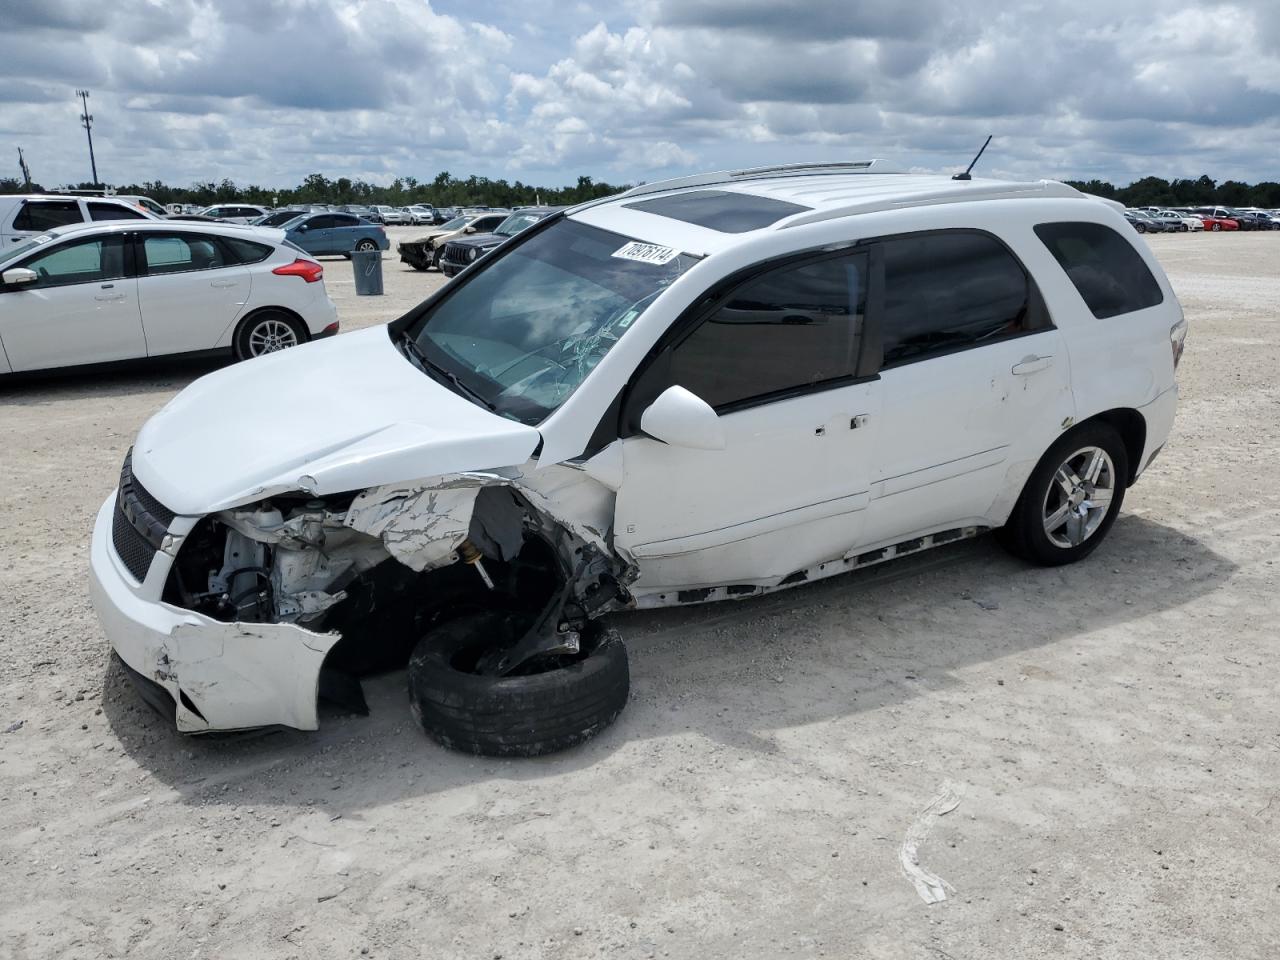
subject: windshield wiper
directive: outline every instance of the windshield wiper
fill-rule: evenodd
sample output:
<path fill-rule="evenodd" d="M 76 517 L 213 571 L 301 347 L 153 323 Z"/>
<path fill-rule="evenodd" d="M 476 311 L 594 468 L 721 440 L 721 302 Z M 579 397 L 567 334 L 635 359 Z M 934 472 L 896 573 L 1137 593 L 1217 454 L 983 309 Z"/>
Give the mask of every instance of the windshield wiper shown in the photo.
<path fill-rule="evenodd" d="M 463 382 L 457 375 L 431 360 L 422 349 L 413 336 L 406 331 L 401 338 L 401 343 L 409 357 L 416 361 L 421 370 L 429 374 L 434 374 L 436 378 L 442 378 L 454 387 L 456 391 L 467 395 L 490 411 L 496 410 L 496 406 L 476 390 Z"/>
<path fill-rule="evenodd" d="M 496 411 L 496 406 L 480 393 L 462 381 L 457 375 L 431 360 L 422 349 L 413 336 L 406 331 L 401 338 L 401 343 L 407 355 L 424 371 L 442 378 L 455 387 L 457 392 L 465 394 L 490 411 Z"/>

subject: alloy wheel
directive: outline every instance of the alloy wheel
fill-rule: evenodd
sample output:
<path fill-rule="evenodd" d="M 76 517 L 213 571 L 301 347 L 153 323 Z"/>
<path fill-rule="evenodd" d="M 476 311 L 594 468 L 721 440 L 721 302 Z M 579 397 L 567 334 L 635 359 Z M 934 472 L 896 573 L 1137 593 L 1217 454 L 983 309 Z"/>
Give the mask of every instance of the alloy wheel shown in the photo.
<path fill-rule="evenodd" d="M 1060 548 L 1069 549 L 1084 543 L 1098 530 L 1110 510 L 1117 483 L 1116 471 L 1110 455 L 1102 447 L 1088 446 L 1070 455 L 1054 474 L 1044 499 L 1042 510 L 1044 531 L 1051 543 Z"/>
<path fill-rule="evenodd" d="M 252 328 L 248 338 L 250 356 L 259 356 L 296 346 L 298 345 L 298 336 L 294 329 L 283 320 L 269 318 L 261 321 Z"/>

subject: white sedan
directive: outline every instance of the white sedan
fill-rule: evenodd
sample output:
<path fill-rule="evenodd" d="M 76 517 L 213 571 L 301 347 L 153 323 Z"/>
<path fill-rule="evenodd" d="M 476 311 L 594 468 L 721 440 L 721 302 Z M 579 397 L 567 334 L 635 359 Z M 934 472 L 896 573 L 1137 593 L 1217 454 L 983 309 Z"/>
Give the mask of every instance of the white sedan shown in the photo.
<path fill-rule="evenodd" d="M 186 353 L 231 351 L 237 359 L 250 358 L 338 332 L 337 309 L 326 293 L 321 265 L 283 239 L 282 231 L 202 223 L 127 221 L 81 225 L 51 230 L 3 252 L 0 262 L 0 374 Z"/>

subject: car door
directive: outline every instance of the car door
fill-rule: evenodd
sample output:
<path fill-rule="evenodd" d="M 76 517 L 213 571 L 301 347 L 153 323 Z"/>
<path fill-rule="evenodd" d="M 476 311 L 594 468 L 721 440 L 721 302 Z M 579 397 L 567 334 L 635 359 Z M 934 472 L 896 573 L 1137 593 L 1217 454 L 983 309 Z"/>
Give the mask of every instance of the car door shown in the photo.
<path fill-rule="evenodd" d="M 44 248 L 14 265 L 35 271 L 39 277 L 29 284 L 0 284 L 0 338 L 13 371 L 36 370 L 146 356 L 146 347 L 135 287 L 123 234 L 114 233 L 78 238 Z"/>
<path fill-rule="evenodd" d="M 72 199 L 56 199 L 34 198 L 22 201 L 12 212 L 12 218 L 0 232 L 4 234 L 7 245 L 13 245 L 57 227 L 83 223 L 84 217 L 79 201 Z"/>
<path fill-rule="evenodd" d="M 881 345 L 882 408 L 880 438 L 864 535 L 866 547 L 895 542 L 912 536 L 960 526 L 979 525 L 1020 489 L 1024 478 L 1074 413 L 1067 354 L 1062 340 L 1025 268 L 1003 243 L 991 234 L 968 230 L 949 230 L 885 239 L 875 252 L 883 261 L 883 289 L 873 291 L 873 335 Z"/>
<path fill-rule="evenodd" d="M 299 246 L 313 255 L 324 255 L 333 253 L 332 225 L 336 222 L 338 215 L 328 214 L 320 214 L 311 217 L 294 229 L 291 239 Z"/>
<path fill-rule="evenodd" d="M 372 232 L 372 228 L 367 225 L 362 225 L 360 218 L 349 214 L 336 214 L 331 216 L 332 224 L 328 236 L 329 252 L 336 254 L 343 254 L 351 252 L 360 238 Z"/>
<path fill-rule="evenodd" d="M 138 295 L 149 355 L 154 356 L 214 348 L 243 311 L 250 295 L 251 277 L 249 269 L 239 264 L 229 248 L 213 235 L 182 231 L 148 231 L 138 233 Z"/>
<path fill-rule="evenodd" d="M 685 329 L 674 332 L 647 365 L 623 406 L 622 474 L 615 505 L 614 543 L 634 560 L 642 573 L 636 589 L 772 583 L 815 564 L 839 559 L 858 542 L 865 511 L 880 401 L 878 381 L 858 378 L 867 285 L 867 256 L 847 252 L 763 270 L 720 296 Z M 696 449 L 662 442 L 640 433 L 639 420 L 650 401 L 672 385 L 684 387 L 715 408 L 724 434 L 724 449 Z"/>

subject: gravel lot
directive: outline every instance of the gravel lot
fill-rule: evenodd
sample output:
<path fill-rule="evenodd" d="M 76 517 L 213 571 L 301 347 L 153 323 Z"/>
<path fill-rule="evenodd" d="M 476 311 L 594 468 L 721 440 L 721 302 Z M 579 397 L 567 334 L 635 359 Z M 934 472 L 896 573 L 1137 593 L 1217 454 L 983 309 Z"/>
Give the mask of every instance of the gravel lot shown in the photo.
<path fill-rule="evenodd" d="M 1280 237 L 1254 234 L 1152 237 L 1192 323 L 1174 438 L 1130 496 L 1106 546 L 1072 569 L 1028 569 L 986 538 L 754 601 L 616 618 L 632 652 L 633 700 L 616 725 L 582 749 L 535 761 L 487 761 L 445 752 L 413 727 L 399 673 L 366 683 L 372 716 L 324 715 L 321 731 L 231 740 L 183 739 L 145 707 L 114 669 L 85 592 L 90 522 L 143 420 L 211 364 L 184 364 L 0 386 L 0 645 L 0 957 L 412 958 L 760 957 L 923 958 L 1271 958 L 1280 939 L 1280 699 L 1276 695 L 1280 494 L 1276 481 L 1280 355 Z M 392 252 L 385 258 L 387 297 L 355 300 L 349 263 L 326 260 L 327 281 L 347 330 L 393 318 L 439 285 L 440 276 L 403 270 Z M 907 835 L 917 837 L 920 863 L 954 887 L 946 903 L 924 904 L 898 862 Z M 929 827 L 923 808 L 948 788 L 960 804 Z M 263 423 L 287 421 L 287 411 L 262 410 Z"/>

